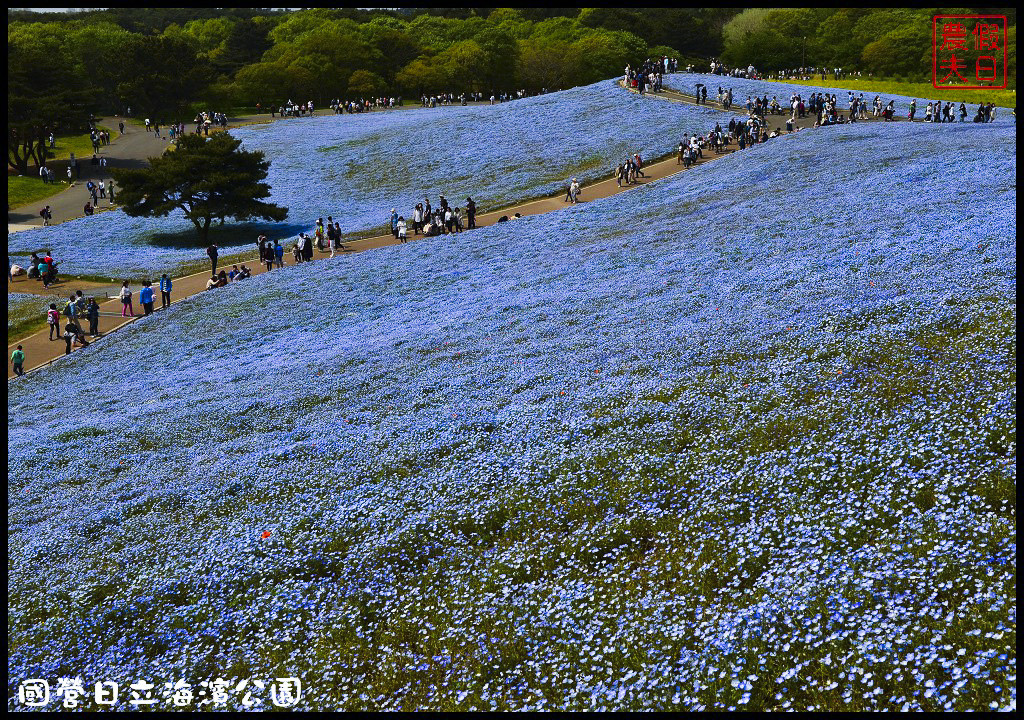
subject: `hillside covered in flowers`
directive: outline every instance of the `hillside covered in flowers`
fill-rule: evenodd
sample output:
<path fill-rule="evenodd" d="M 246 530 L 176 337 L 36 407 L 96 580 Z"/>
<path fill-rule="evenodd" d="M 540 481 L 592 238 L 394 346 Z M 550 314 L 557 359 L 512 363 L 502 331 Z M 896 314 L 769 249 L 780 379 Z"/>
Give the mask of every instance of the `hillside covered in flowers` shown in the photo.
<path fill-rule="evenodd" d="M 397 246 L 280 271 L 176 304 L 9 387 L 9 678 L 79 675 L 92 679 L 302 678 L 305 707 L 320 709 L 982 709 L 1015 707 L 1015 342 L 1015 132 L 1005 124 L 930 127 L 901 123 L 824 128 L 787 136 L 612 198 L 453 236 L 442 243 Z"/>
<path fill-rule="evenodd" d="M 254 251 L 256 237 L 262 232 L 286 244 L 301 231 L 311 232 L 317 218 L 334 217 L 344 234 L 387 233 L 392 206 L 410 220 L 413 207 L 427 195 L 436 202 L 439 194 L 446 195 L 454 206 L 465 206 L 464 199 L 471 195 L 482 212 L 562 191 L 574 175 L 583 183 L 610 176 L 614 167 L 630 152 L 648 158 L 669 152 L 685 131 L 706 133 L 723 114 L 715 110 L 672 103 L 651 103 L 619 88 L 610 80 L 595 84 L 494 105 L 404 109 L 395 111 L 289 119 L 231 129 L 248 150 L 261 150 L 271 163 L 268 179 L 273 191 L 269 201 L 290 208 L 286 222 L 214 227 L 210 238 L 226 252 Z M 23 264 L 30 252 L 49 247 L 65 273 L 106 277 L 151 278 L 206 264 L 193 224 L 178 210 L 162 218 L 135 218 L 121 210 L 10 235 L 9 253 Z"/>

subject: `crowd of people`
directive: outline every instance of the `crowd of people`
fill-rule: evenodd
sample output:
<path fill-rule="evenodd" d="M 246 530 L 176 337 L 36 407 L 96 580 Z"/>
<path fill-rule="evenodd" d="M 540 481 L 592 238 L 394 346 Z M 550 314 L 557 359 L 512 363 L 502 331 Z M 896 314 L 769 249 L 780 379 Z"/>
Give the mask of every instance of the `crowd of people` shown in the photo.
<path fill-rule="evenodd" d="M 828 68 L 822 67 L 803 67 L 776 71 L 766 74 L 760 74 L 752 64 L 745 67 L 729 67 L 717 59 L 711 59 L 709 63 L 710 74 L 750 79 L 765 79 L 784 80 L 797 79 L 809 81 L 819 76 L 823 82 L 831 76 L 833 80 L 840 80 L 846 78 L 857 78 L 862 77 L 861 71 L 849 71 L 839 67 Z M 686 67 L 686 72 L 694 72 L 695 68 L 692 64 Z"/>
<path fill-rule="evenodd" d="M 9 280 L 13 281 L 14 278 L 24 274 L 30 279 L 41 281 L 44 288 L 48 288 L 56 281 L 58 270 L 55 262 L 49 251 L 44 251 L 44 256 L 40 257 L 39 253 L 32 253 L 27 268 L 21 266 L 17 264 L 9 264 Z"/>
<path fill-rule="evenodd" d="M 281 117 L 293 117 L 314 116 L 315 110 L 314 101 L 310 100 L 305 103 L 294 103 L 290 98 L 285 104 L 276 108 L 271 107 L 271 116 L 279 115 Z M 261 109 L 260 103 L 257 103 L 257 110 Z"/>
<path fill-rule="evenodd" d="M 806 99 L 795 91 L 790 94 L 787 105 L 783 105 L 776 96 L 748 97 L 744 106 L 749 116 L 762 119 L 769 114 L 790 116 L 786 124 L 791 132 L 796 119 L 817 115 L 815 126 L 851 123 L 876 117 L 890 122 L 895 119 L 895 100 L 886 101 L 877 93 L 869 103 L 862 92 L 847 91 L 846 112 L 840 107 L 839 99 L 836 93 L 811 92 Z M 960 103 L 935 101 L 927 104 L 923 118 L 924 122 L 965 122 L 970 114 L 965 102 Z M 992 102 L 979 104 L 972 121 L 978 123 L 995 121 L 996 108 Z M 725 110 L 731 110 L 733 103 L 733 91 L 718 85 L 715 101 Z M 708 87 L 703 83 L 695 83 L 694 95 L 697 104 L 707 104 Z M 906 117 L 912 121 L 917 117 L 917 100 L 912 100 Z"/>
<path fill-rule="evenodd" d="M 663 87 L 663 75 L 677 71 L 679 62 L 675 59 L 665 56 L 658 58 L 649 58 L 640 64 L 636 69 L 627 64 L 625 68 L 623 81 L 626 86 L 636 89 L 642 95 L 645 89 L 655 92 L 660 92 Z"/>
<path fill-rule="evenodd" d="M 195 133 L 209 136 L 211 128 L 216 127 L 223 129 L 227 129 L 228 119 L 226 113 L 216 112 L 204 111 L 197 114 L 193 121 L 196 125 Z M 185 134 L 185 127 L 184 123 L 179 123 L 176 134 L 171 137 L 172 140 Z"/>
<path fill-rule="evenodd" d="M 815 126 L 864 120 L 870 116 L 893 120 L 895 100 L 885 104 L 878 94 L 869 104 L 862 93 L 847 92 L 848 115 L 842 114 L 836 94 L 812 92 L 806 98 L 793 91 L 784 106 L 776 96 L 746 97 L 747 118 L 733 117 L 725 128 L 719 123 L 702 135 L 685 133 L 676 148 L 677 162 L 687 168 L 705 158 L 705 151 L 726 152 L 734 142 L 741 150 L 776 136 L 778 131 L 767 132 L 766 115 L 787 115 L 786 128 L 792 132 L 795 120 L 816 115 Z M 475 228 L 476 203 L 468 196 L 463 207 L 454 206 L 442 194 L 435 208 L 427 197 L 411 209 L 409 221 L 393 207 L 388 224 L 394 238 L 405 243 L 410 234 L 427 237 L 451 234 Z M 95 298 L 84 299 L 80 290 L 65 303 L 62 314 L 67 318 L 64 333 L 60 334 L 61 313 L 54 302 L 47 313 L 51 340 L 66 339 L 68 354 L 73 347 L 89 345 L 80 319 L 89 319 L 89 335 L 98 336 L 99 306 Z M 297 264 L 312 261 L 315 249 L 334 257 L 336 250 L 347 251 L 339 224 L 330 216 L 317 219 L 311 236 L 301 232 L 290 250 Z M 626 67 L 624 81 L 641 92 L 645 88 L 660 91 L 662 74 L 678 70 L 672 58 L 649 59 L 635 69 Z M 217 271 L 218 247 L 212 244 L 207 250 L 213 269 L 205 289 L 210 290 L 249 278 L 252 272 L 244 263 Z M 49 252 L 43 257 L 33 253 L 28 268 L 11 265 L 11 278 L 23 273 L 49 287 L 57 280 L 57 266 Z M 923 120 L 930 122 L 965 122 L 968 115 L 966 103 L 936 102 L 927 104 Z M 283 267 L 286 250 L 279 240 L 271 241 L 263 234 L 257 240 L 260 261 L 269 270 Z M 640 153 L 629 155 L 613 171 L 618 186 L 633 184 L 645 176 Z M 337 113 L 401 106 L 401 98 L 380 98 L 355 104 L 336 101 L 330 106 Z M 445 94 L 421 98 L 425 106 L 482 100 L 481 93 L 466 95 Z M 93 205 L 107 196 L 113 203 L 113 185 L 99 181 L 86 183 Z M 149 281 L 143 283 L 138 297 L 146 316 L 154 312 L 154 289 Z M 226 125 L 227 117 L 219 113 L 201 113 L 196 117 L 197 133 L 213 124 Z M 125 280 L 119 294 L 122 305 L 121 317 L 135 317 L 130 284 Z M 979 105 L 973 122 L 992 122 L 996 116 L 993 103 Z M 159 282 L 163 309 L 171 304 L 172 280 L 164 273 Z M 564 202 L 577 204 L 583 191 L 576 177 L 567 186 Z M 719 86 L 715 99 L 728 111 L 733 105 L 733 90 Z M 280 109 L 283 115 L 313 113 L 313 104 L 295 105 L 290 102 Z M 20 345 L 11 358 L 17 374 L 23 374 L 24 351 Z M 708 87 L 697 83 L 696 94 L 698 103 L 707 103 Z M 911 102 L 908 118 L 914 121 L 917 110 L 917 101 Z M 523 92 L 499 97 L 498 102 L 525 96 Z M 147 129 L 159 135 L 159 126 L 146 121 Z M 173 125 L 175 134 L 184 133 L 184 124 Z M 521 217 L 517 212 L 512 219 L 502 215 L 498 223 Z M 41 213 L 47 222 L 50 215 L 48 206 Z M 714 67 L 726 74 L 721 64 Z"/>
<path fill-rule="evenodd" d="M 418 203 L 411 209 L 411 234 L 427 237 L 456 233 L 476 228 L 476 203 L 468 196 L 465 201 L 465 207 L 452 205 L 444 195 L 439 195 L 438 206 L 432 206 L 429 197 L 424 197 L 423 203 Z M 393 208 L 390 219 L 390 227 L 393 236 L 403 242 L 407 239 L 409 222 Z"/>
<path fill-rule="evenodd" d="M 339 99 L 333 99 L 330 106 L 334 114 L 342 114 L 346 113 L 353 114 L 378 109 L 391 109 L 404 106 L 401 96 L 393 96 L 387 97 L 381 96 L 370 98 L 361 98 L 357 100 L 349 100 L 343 101 Z"/>

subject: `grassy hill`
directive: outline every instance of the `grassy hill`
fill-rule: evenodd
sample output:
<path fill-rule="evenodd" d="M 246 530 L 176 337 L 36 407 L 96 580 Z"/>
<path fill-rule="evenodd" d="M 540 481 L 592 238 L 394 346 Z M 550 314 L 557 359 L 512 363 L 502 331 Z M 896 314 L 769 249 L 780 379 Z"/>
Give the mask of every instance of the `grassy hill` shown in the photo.
<path fill-rule="evenodd" d="M 323 709 L 982 709 L 1015 706 L 1015 136 L 1011 126 L 861 125 L 797 133 L 619 196 L 427 243 L 415 243 L 280 271 L 182 302 L 9 387 L 9 677 L 189 679 L 301 677 L 304 707 Z"/>

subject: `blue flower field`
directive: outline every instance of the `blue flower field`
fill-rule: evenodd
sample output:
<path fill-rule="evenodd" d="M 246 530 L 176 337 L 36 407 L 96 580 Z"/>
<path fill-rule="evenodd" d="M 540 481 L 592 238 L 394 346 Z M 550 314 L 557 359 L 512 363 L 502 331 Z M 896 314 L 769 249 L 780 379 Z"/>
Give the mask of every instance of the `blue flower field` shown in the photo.
<path fill-rule="evenodd" d="M 1015 131 L 1007 126 L 879 124 L 824 128 L 786 136 L 624 194 L 431 242 L 413 243 L 278 271 L 176 304 L 9 386 L 9 699 L 21 677 L 135 680 L 301 677 L 306 709 L 561 710 L 951 710 L 1016 709 Z M 319 216 L 331 212 L 330 193 L 310 180 L 306 203 Z M 338 120 L 358 140 L 357 123 L 404 123 L 399 113 Z M 451 113 L 437 122 L 462 123 L 472 114 Z"/>
<path fill-rule="evenodd" d="M 669 152 L 683 132 L 706 131 L 722 115 L 718 110 L 667 103 L 653 104 L 605 81 L 596 84 L 492 106 L 451 107 L 287 120 L 232 129 L 247 150 L 262 150 L 271 163 L 268 181 L 273 190 L 269 201 L 291 209 L 285 223 L 229 226 L 224 234 L 214 225 L 211 237 L 227 253 L 241 250 L 255 256 L 257 235 L 264 233 L 273 239 L 294 239 L 300 231 L 311 232 L 318 217 L 334 216 L 345 234 L 387 233 L 392 206 L 410 218 L 414 205 L 428 195 L 435 207 L 443 193 L 457 206 L 472 195 L 480 213 L 563 190 L 574 175 L 582 183 L 609 176 L 628 151 L 648 158 Z M 64 273 L 115 278 L 142 278 L 206 266 L 205 248 L 196 244 L 194 226 L 180 214 L 154 219 L 129 217 L 120 210 L 9 236 L 9 251 L 16 260 L 44 247 L 52 250 Z"/>

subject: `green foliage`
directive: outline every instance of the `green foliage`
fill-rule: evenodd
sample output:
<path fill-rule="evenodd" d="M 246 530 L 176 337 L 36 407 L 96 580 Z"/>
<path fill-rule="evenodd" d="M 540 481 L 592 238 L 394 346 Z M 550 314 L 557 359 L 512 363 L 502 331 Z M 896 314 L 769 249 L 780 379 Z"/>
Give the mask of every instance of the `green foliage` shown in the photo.
<path fill-rule="evenodd" d="M 373 96 L 385 90 L 386 84 L 384 80 L 381 76 L 366 70 L 356 70 L 352 75 L 348 83 L 349 91 L 355 93 Z"/>
<path fill-rule="evenodd" d="M 917 81 L 930 81 L 931 9 L 868 8 L 583 8 L 444 8 L 388 10 L 327 7 L 289 11 L 243 8 L 114 8 L 70 14 L 9 11 L 9 124 L 14 131 L 9 142 L 9 164 L 23 172 L 35 156 L 39 133 L 55 124 L 78 131 L 88 113 L 124 112 L 127 106 L 158 119 L 179 120 L 193 102 L 219 107 L 312 100 L 321 105 L 335 97 L 356 98 L 375 94 L 558 89 L 619 75 L 625 64 L 664 54 L 700 64 L 715 56 L 734 66 L 754 65 L 762 72 L 805 65 L 837 67 Z M 1008 15 L 1008 76 L 1015 87 L 1015 11 Z"/>
<path fill-rule="evenodd" d="M 802 65 L 829 68 L 839 67 L 892 78 L 905 78 L 911 81 L 931 81 L 932 63 L 932 18 L 939 12 L 949 14 L 982 12 L 975 9 L 840 8 L 835 10 L 798 8 L 775 9 L 751 8 L 734 15 L 724 26 L 722 32 L 725 47 L 721 57 L 726 63 L 738 66 L 752 64 L 761 71 L 796 68 Z M 998 10 L 1008 16 L 1007 45 L 1008 50 L 1007 77 L 1012 88 L 1015 84 L 1015 12 Z M 973 67 L 976 53 L 968 53 L 964 59 L 968 68 Z"/>
<path fill-rule="evenodd" d="M 27 174 L 30 160 L 38 167 L 45 159 L 45 140 L 50 132 L 80 131 L 87 126 L 90 105 L 94 102 L 96 94 L 83 77 L 68 73 L 67 68 L 74 65 L 74 59 L 68 48 L 67 38 L 56 35 L 44 24 L 34 23 L 29 25 L 10 26 L 8 32 L 8 164 L 20 174 Z"/>
<path fill-rule="evenodd" d="M 270 186 L 263 182 L 270 167 L 262 152 L 240 151 L 241 141 L 223 132 L 206 139 L 198 135 L 185 135 L 180 139 L 176 150 L 152 159 L 148 167 L 136 169 L 115 169 L 112 173 L 120 188 L 119 199 L 122 209 L 130 216 L 160 217 L 180 208 L 195 225 L 203 243 L 207 237 L 212 220 L 232 217 L 239 222 L 253 218 L 278 221 L 286 219 L 287 209 L 259 200 L 270 195 Z"/>

